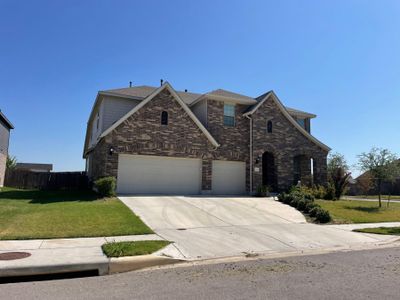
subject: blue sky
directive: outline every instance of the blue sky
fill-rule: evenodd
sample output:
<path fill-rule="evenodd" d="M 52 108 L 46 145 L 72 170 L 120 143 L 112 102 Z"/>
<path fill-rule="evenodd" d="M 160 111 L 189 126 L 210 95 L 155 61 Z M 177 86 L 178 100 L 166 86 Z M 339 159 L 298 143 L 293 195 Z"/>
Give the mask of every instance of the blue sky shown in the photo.
<path fill-rule="evenodd" d="M 394 1 L 205 1 L 0 1 L 0 107 L 17 128 L 12 132 L 10 152 L 22 162 L 54 163 L 55 170 L 83 170 L 82 153 L 86 124 L 97 90 L 127 87 L 130 80 L 137 85 L 158 85 L 160 78 L 167 80 L 177 89 L 201 92 L 222 88 L 252 96 L 257 96 L 272 88 L 286 105 L 318 114 L 312 123 L 312 133 L 335 151 L 343 153 L 351 164 L 356 162 L 356 155 L 375 146 L 386 147 L 400 155 L 400 32 L 400 1 Z"/>

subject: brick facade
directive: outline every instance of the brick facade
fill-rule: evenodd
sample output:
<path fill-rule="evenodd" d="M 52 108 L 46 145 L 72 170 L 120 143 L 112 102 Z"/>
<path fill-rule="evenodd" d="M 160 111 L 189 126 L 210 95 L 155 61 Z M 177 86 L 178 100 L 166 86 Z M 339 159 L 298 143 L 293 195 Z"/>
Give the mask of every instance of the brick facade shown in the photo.
<path fill-rule="evenodd" d="M 242 115 L 248 106 L 242 105 L 236 105 L 235 127 L 223 126 L 223 102 L 207 100 L 207 128 L 210 133 L 221 146 L 216 149 L 210 142 L 199 128 L 170 93 L 167 89 L 163 89 L 160 93 L 101 140 L 89 155 L 90 159 L 90 175 L 94 178 L 118 175 L 118 154 L 154 155 L 161 156 L 196 158 L 202 159 L 202 190 L 206 192 L 212 190 L 212 160 L 223 160 L 242 161 L 246 162 L 246 188 L 250 190 L 250 157 L 249 153 L 250 137 L 250 120 Z M 321 149 L 302 134 L 285 117 L 273 101 L 266 101 L 253 115 L 253 147 L 254 167 L 259 167 L 259 172 L 253 171 L 253 191 L 262 183 L 262 162 L 258 159 L 266 150 L 274 154 L 277 173 L 278 189 L 284 189 L 293 184 L 294 165 L 293 160 L 295 156 L 301 155 L 305 157 L 314 159 L 314 176 L 316 183 L 326 183 L 326 161 L 327 151 Z M 162 111 L 168 111 L 168 125 L 161 125 L 160 120 Z M 266 134 L 266 125 L 268 120 L 273 121 L 273 132 Z M 302 180 L 306 180 L 305 176 L 307 165 L 303 163 L 302 172 L 303 176 Z M 110 148 L 114 148 L 114 153 L 110 154 Z"/>
<path fill-rule="evenodd" d="M 295 184 L 294 179 L 295 170 L 294 165 L 295 158 L 299 158 L 299 163 L 301 174 L 300 181 L 307 184 L 311 183 L 310 172 L 310 159 L 312 158 L 314 162 L 314 184 L 325 184 L 327 179 L 326 170 L 327 151 L 321 148 L 304 136 L 283 114 L 276 103 L 270 96 L 258 109 L 253 115 L 253 154 L 255 167 L 259 167 L 259 172 L 253 171 L 253 189 L 262 184 L 262 156 L 266 151 L 272 153 L 275 159 L 276 172 L 279 190 L 286 189 Z M 271 133 L 267 133 L 267 122 L 271 120 L 273 125 Z M 258 159 L 258 164 L 255 163 Z"/>

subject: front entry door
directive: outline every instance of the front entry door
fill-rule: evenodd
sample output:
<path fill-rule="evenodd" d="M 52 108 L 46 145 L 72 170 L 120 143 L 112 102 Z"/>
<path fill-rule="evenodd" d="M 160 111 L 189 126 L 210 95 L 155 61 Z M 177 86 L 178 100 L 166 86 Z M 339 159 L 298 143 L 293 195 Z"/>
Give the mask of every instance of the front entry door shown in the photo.
<path fill-rule="evenodd" d="M 270 191 L 275 192 L 277 189 L 277 179 L 275 161 L 274 156 L 273 154 L 269 152 L 265 152 L 262 157 L 262 181 L 263 185 L 270 187 Z"/>

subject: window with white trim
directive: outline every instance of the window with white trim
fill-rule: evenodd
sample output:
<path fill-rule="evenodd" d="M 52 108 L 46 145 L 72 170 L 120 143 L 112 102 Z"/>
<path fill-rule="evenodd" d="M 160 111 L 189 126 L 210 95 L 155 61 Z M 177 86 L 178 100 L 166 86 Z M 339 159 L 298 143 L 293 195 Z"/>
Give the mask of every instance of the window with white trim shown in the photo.
<path fill-rule="evenodd" d="M 235 105 L 229 104 L 224 104 L 224 118 L 223 122 L 225 126 L 234 126 L 235 124 Z"/>

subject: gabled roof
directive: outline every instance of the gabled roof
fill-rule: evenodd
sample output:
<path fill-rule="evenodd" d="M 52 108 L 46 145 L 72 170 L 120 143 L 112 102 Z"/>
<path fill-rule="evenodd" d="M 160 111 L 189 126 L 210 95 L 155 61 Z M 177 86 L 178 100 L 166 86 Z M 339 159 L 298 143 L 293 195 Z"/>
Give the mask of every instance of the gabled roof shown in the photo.
<path fill-rule="evenodd" d="M 0 120 L 10 129 L 14 129 L 14 126 L 13 125 L 0 110 Z"/>
<path fill-rule="evenodd" d="M 300 116 L 307 118 L 314 118 L 317 116 L 314 114 L 302 111 L 297 109 L 292 108 L 285 106 L 287 107 L 285 107 L 288 112 L 293 115 Z"/>
<path fill-rule="evenodd" d="M 255 104 L 256 102 L 257 101 L 253 98 L 243 95 L 225 90 L 221 89 L 216 89 L 218 90 L 215 90 L 206 94 L 206 95 L 214 97 L 216 96 L 217 98 L 220 97 L 228 99 L 228 98 L 231 99 L 239 100 L 242 104 Z"/>
<path fill-rule="evenodd" d="M 166 88 L 176 100 L 182 107 L 189 116 L 196 124 L 199 128 L 205 135 L 212 145 L 219 147 L 218 143 L 198 119 L 190 109 L 183 101 L 180 97 L 174 90 L 168 82 L 166 82 L 160 87 L 154 91 L 143 100 L 130 111 L 121 118 L 110 127 L 101 134 L 100 137 L 101 138 L 105 137 L 137 111 L 144 106 L 149 102 L 162 91 Z"/>
<path fill-rule="evenodd" d="M 107 90 L 98 92 L 103 95 L 117 96 L 126 96 L 135 99 L 141 100 L 147 97 L 157 89 L 157 87 L 147 86 L 135 86 L 135 87 L 116 89 Z M 201 96 L 201 94 L 181 91 L 175 91 L 186 104 L 190 104 L 194 101 Z"/>
<path fill-rule="evenodd" d="M 287 109 L 284 107 L 282 103 L 273 91 L 270 91 L 256 98 L 259 100 L 257 104 L 251 107 L 248 111 L 243 114 L 246 116 L 251 115 L 256 112 L 259 107 L 268 99 L 271 98 L 276 104 L 282 113 L 293 126 L 297 129 L 308 139 L 314 143 L 318 146 L 327 151 L 329 151 L 332 149 L 327 146 L 314 137 L 298 124 L 295 119 L 291 116 Z"/>

